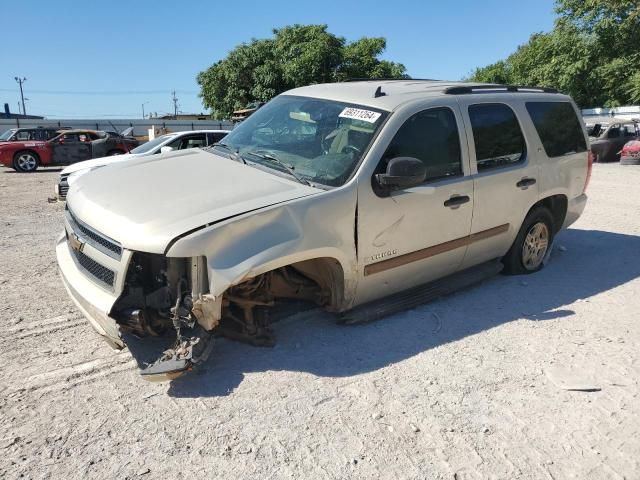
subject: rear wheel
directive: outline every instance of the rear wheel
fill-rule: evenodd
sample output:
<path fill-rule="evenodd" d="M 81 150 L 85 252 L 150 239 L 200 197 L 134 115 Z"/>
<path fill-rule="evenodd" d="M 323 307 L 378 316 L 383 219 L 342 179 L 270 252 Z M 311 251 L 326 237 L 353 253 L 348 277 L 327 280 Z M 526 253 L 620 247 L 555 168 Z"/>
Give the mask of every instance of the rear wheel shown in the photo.
<path fill-rule="evenodd" d="M 13 165 L 15 170 L 19 172 L 33 172 L 38 168 L 39 164 L 39 159 L 37 155 L 33 152 L 27 151 L 23 151 L 15 153 Z"/>
<path fill-rule="evenodd" d="M 553 229 L 554 221 L 551 212 L 547 209 L 543 207 L 535 207 L 527 216 L 512 246 L 502 260 L 504 267 L 503 273 L 512 275 L 521 274 L 528 274 L 536 272 L 543 268 L 548 253 L 552 245 L 553 239 L 555 233 Z"/>

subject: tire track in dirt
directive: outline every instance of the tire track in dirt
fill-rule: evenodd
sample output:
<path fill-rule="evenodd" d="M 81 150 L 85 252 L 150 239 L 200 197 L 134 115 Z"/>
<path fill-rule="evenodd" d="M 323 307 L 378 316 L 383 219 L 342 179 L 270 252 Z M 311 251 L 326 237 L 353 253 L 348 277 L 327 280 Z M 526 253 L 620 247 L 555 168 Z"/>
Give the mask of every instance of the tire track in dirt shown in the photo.
<path fill-rule="evenodd" d="M 73 365 L 59 368 L 29 376 L 24 379 L 17 388 L 12 388 L 12 392 L 31 392 L 38 391 L 42 393 L 56 392 L 73 388 L 81 384 L 95 382 L 113 374 L 137 368 L 136 362 L 127 351 L 106 357 L 98 358 Z"/>
<path fill-rule="evenodd" d="M 34 336 L 39 336 L 57 331 L 63 329 L 74 328 L 86 324 L 86 320 L 81 316 L 77 314 L 70 314 L 50 318 L 40 321 L 33 321 L 20 325 L 4 329 L 5 335 L 5 339 L 10 340 L 18 340 Z"/>

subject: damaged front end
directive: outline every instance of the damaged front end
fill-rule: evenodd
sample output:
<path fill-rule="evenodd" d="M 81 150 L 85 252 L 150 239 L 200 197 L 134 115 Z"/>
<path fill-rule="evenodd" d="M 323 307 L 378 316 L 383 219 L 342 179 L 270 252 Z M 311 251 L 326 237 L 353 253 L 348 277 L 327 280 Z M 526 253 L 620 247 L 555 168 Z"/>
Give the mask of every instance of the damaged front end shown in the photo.
<path fill-rule="evenodd" d="M 230 287 L 221 295 L 215 296 L 210 293 L 206 257 L 173 258 L 162 255 L 134 252 L 130 261 L 122 293 L 111 309 L 110 316 L 115 319 L 121 331 L 131 333 L 137 337 L 175 335 L 175 342 L 154 362 L 140 371 L 144 378 L 151 381 L 172 380 L 206 361 L 212 349 L 214 336 L 222 336 L 260 346 L 272 346 L 275 341 L 270 325 L 274 308 L 288 300 L 301 301 L 330 308 L 336 301 L 335 291 L 337 262 L 327 259 L 304 261 L 270 271 L 244 280 Z"/>

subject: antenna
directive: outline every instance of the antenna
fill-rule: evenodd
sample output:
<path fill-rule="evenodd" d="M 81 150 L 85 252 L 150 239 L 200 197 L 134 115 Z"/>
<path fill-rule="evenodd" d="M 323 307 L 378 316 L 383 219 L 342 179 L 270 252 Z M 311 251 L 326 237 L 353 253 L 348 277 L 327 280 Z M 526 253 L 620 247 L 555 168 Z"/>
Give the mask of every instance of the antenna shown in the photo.
<path fill-rule="evenodd" d="M 374 98 L 378 98 L 384 96 L 386 96 L 386 93 L 382 91 L 382 90 L 381 86 L 378 86 L 374 94 Z"/>

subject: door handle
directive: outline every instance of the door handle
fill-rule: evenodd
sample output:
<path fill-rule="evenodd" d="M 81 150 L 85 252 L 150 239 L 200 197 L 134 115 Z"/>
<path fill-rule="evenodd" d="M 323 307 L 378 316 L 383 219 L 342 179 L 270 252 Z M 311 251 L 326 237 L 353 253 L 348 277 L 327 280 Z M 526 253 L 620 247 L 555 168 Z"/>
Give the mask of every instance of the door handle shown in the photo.
<path fill-rule="evenodd" d="M 533 178 L 529 178 L 525 177 L 516 183 L 516 186 L 520 188 L 525 189 L 530 186 L 535 184 L 537 179 Z"/>
<path fill-rule="evenodd" d="M 444 206 L 446 207 L 455 208 L 459 207 L 461 205 L 470 201 L 470 197 L 465 195 L 466 196 L 453 196 L 444 202 Z"/>

